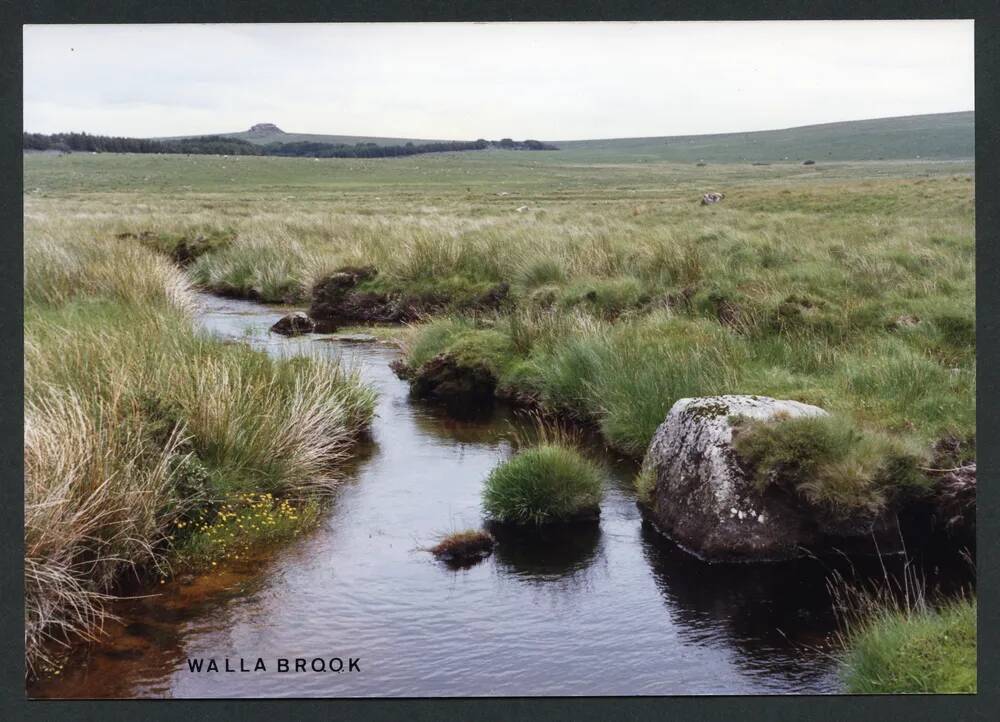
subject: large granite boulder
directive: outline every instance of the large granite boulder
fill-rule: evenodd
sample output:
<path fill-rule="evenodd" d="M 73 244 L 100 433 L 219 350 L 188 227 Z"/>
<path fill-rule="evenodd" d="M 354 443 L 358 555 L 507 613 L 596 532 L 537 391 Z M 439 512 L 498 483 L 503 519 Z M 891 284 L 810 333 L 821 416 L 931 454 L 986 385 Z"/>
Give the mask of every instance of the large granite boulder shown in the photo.
<path fill-rule="evenodd" d="M 803 403 L 760 396 L 728 395 L 712 397 L 688 398 L 677 401 L 654 436 L 645 459 L 646 472 L 656 474 L 649 504 L 653 525 L 690 552 L 708 561 L 769 561 L 794 558 L 839 536 L 845 542 L 869 539 L 873 531 L 883 531 L 884 519 L 839 519 L 835 524 L 780 485 L 773 484 L 760 492 L 733 449 L 734 416 L 758 420 L 826 415 L 823 409 Z"/>

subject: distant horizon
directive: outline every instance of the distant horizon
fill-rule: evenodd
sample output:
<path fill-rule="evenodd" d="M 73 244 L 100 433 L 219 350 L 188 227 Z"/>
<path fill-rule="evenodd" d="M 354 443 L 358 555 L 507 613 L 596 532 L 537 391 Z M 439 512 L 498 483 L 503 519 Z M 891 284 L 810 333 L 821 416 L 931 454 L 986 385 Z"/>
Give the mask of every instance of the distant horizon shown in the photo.
<path fill-rule="evenodd" d="M 975 114 L 974 109 L 872 117 L 850 118 L 788 126 L 750 130 L 730 130 L 707 133 L 676 133 L 655 135 L 614 136 L 583 138 L 549 138 L 531 135 L 513 137 L 509 134 L 502 137 L 510 137 L 514 140 L 532 139 L 552 143 L 569 143 L 607 140 L 607 141 L 697 137 L 777 132 L 796 129 L 848 123 L 946 115 Z M 65 130 L 50 132 L 43 132 L 24 129 L 23 133 L 37 133 L 45 135 L 54 135 L 68 133 L 81 133 L 98 136 L 127 137 L 154 140 L 189 137 L 202 137 L 225 136 L 248 132 L 254 125 L 269 124 L 276 126 L 284 135 L 312 135 L 323 137 L 371 138 L 376 139 L 401 140 L 452 141 L 460 142 L 481 139 L 498 140 L 499 136 L 495 138 L 482 135 L 464 138 L 429 137 L 425 138 L 414 135 L 377 135 L 366 133 L 344 132 L 302 132 L 285 128 L 280 122 L 260 120 L 238 130 L 152 136 L 133 136 L 89 130 Z"/>

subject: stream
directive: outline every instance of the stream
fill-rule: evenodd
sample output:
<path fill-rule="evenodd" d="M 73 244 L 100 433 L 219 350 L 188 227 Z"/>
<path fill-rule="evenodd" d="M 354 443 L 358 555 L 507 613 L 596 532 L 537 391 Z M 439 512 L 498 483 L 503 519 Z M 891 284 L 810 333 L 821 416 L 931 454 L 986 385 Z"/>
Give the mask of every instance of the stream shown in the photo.
<path fill-rule="evenodd" d="M 142 598 L 122 601 L 114 608 L 122 623 L 108 625 L 106 642 L 92 645 L 55 676 L 35 682 L 29 693 L 37 697 L 265 697 L 613 695 L 830 693 L 840 691 L 831 641 L 836 626 L 826 585 L 829 563 L 813 560 L 761 565 L 709 565 L 694 559 L 643 523 L 632 488 L 635 465 L 610 458 L 599 524 L 503 534 L 493 555 L 474 567 L 453 571 L 422 550 L 443 533 L 481 525 L 480 496 L 484 478 L 511 450 L 510 435 L 521 421 L 504 407 L 475 420 L 455 420 L 438 408 L 409 399 L 408 388 L 388 367 L 400 352 L 386 345 L 348 343 L 317 335 L 288 339 L 267 332 L 284 311 L 250 302 L 201 296 L 200 322 L 214 335 L 248 342 L 274 355 L 321 353 L 355 367 L 380 393 L 370 443 L 365 443 L 317 529 L 260 557 L 184 583 L 173 581 Z M 278 672 L 277 658 L 342 658 L 345 672 Z M 267 672 L 191 672 L 188 658 L 252 668 L 261 656 Z M 359 671 L 347 671 L 350 658 L 359 659 Z"/>

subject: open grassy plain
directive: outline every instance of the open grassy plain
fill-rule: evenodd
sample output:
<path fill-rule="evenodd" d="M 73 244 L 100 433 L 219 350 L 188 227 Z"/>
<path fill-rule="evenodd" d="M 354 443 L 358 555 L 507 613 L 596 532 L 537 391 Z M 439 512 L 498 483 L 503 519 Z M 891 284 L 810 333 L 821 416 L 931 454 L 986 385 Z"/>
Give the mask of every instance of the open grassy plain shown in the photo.
<path fill-rule="evenodd" d="M 383 160 L 87 155 L 25 157 L 27 230 L 63 227 L 115 247 L 149 244 L 166 250 L 180 240 L 202 237 L 213 249 L 190 266 L 191 278 L 211 288 L 281 300 L 307 300 L 312 282 L 342 265 L 375 265 L 377 288 L 460 296 L 509 282 L 517 311 L 497 318 L 438 318 L 421 333 L 411 351 L 415 365 L 458 344 L 467 357 L 482 355 L 498 373 L 501 385 L 531 396 L 544 406 L 599 422 L 610 444 L 638 456 L 674 399 L 687 395 L 717 392 L 769 394 L 819 404 L 870 429 L 926 446 L 945 435 L 972 435 L 974 420 L 974 184 L 971 163 L 961 161 L 697 166 L 665 163 L 576 163 L 573 154 L 496 151 Z M 711 189 L 727 193 L 719 206 L 699 206 L 700 195 Z"/>

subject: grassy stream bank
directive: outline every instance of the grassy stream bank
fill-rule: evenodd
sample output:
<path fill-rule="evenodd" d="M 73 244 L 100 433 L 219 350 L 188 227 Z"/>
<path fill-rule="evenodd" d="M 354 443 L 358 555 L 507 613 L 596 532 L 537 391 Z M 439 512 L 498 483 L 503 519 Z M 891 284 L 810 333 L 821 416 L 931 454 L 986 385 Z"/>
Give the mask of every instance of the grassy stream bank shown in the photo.
<path fill-rule="evenodd" d="M 186 567 L 207 568 L 228 555 L 244 553 L 249 546 L 284 538 L 315 521 L 323 497 L 337 484 L 336 468 L 371 417 L 374 396 L 352 375 L 319 360 L 276 361 L 243 345 L 225 345 L 194 330 L 193 299 L 184 275 L 167 260 L 142 247 L 116 249 L 81 237 L 29 233 L 26 242 L 25 322 L 25 546 L 26 656 L 32 671 L 52 666 L 61 644 L 92 635 L 106 615 L 109 598 L 126 575 L 154 582 Z"/>

